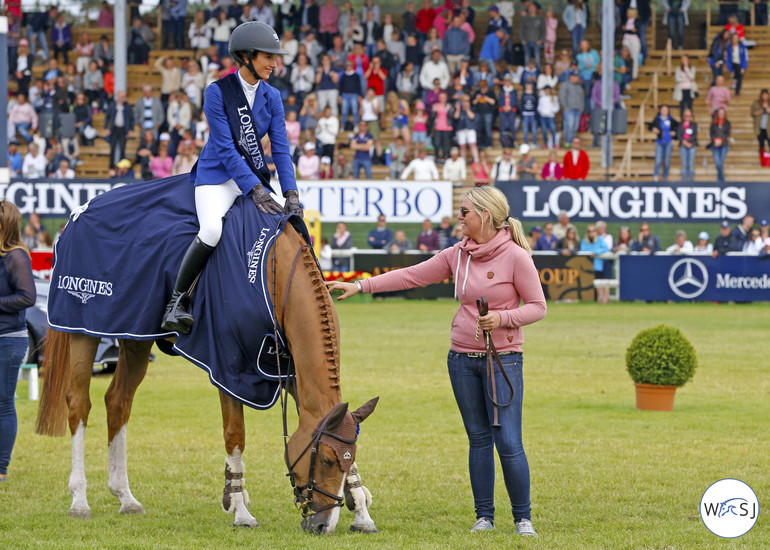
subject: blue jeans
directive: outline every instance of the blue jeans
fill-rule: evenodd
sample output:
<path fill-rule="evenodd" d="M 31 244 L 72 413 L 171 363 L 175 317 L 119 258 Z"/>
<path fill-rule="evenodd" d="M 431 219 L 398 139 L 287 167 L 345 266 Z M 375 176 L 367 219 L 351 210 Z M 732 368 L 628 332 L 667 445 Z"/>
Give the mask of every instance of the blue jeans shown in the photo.
<path fill-rule="evenodd" d="M 505 112 L 501 111 L 499 114 L 499 121 L 500 139 L 503 147 L 511 147 L 515 145 L 516 141 L 516 128 L 515 124 L 516 118 L 516 113 L 513 111 Z M 503 136 L 505 135 L 509 136 L 503 143 Z"/>
<path fill-rule="evenodd" d="M 564 111 L 563 116 L 564 138 L 565 146 L 570 145 L 578 130 L 580 122 L 581 111 L 576 109 L 572 109 Z"/>
<path fill-rule="evenodd" d="M 365 174 L 367 179 L 372 179 L 372 163 L 371 159 L 365 160 L 358 159 L 354 157 L 353 160 L 353 175 L 354 179 L 359 179 L 360 169 L 364 167 Z"/>
<path fill-rule="evenodd" d="M 724 169 L 724 165 L 727 154 L 729 150 L 729 146 L 724 146 L 718 147 L 712 147 L 711 150 L 715 166 L 716 166 L 718 174 L 718 182 L 725 182 Z"/>
<path fill-rule="evenodd" d="M 664 180 L 667 180 L 670 166 L 670 159 L 673 147 L 673 142 L 669 142 L 665 144 L 656 141 L 655 156 L 655 161 L 654 174 L 656 178 L 659 175 L 661 163 L 663 163 L 663 172 L 662 176 Z"/>
<path fill-rule="evenodd" d="M 486 113 L 481 115 L 483 126 L 483 133 L 481 139 L 479 139 L 479 145 L 483 147 L 491 147 L 493 142 L 493 131 L 494 113 Z"/>
<path fill-rule="evenodd" d="M 572 43 L 572 54 L 573 58 L 577 56 L 578 51 L 580 42 L 584 39 L 585 33 L 585 28 L 580 25 L 575 25 L 571 31 Z"/>
<path fill-rule="evenodd" d="M 33 140 L 29 132 L 31 128 L 31 122 L 27 122 L 23 123 L 16 123 L 16 130 L 25 140 L 28 144 Z"/>
<path fill-rule="evenodd" d="M 0 341 L 0 474 L 6 475 L 9 465 L 17 431 L 17 419 L 15 407 L 15 394 L 20 364 L 24 358 L 28 344 L 28 339 L 24 337 L 2 337 Z"/>
<path fill-rule="evenodd" d="M 50 58 L 46 35 L 46 31 L 38 31 L 36 32 L 32 30 L 31 26 L 28 26 L 27 31 L 27 35 L 30 49 L 30 53 L 35 56 L 37 44 L 43 50 L 45 59 Z"/>
<path fill-rule="evenodd" d="M 672 41 L 672 47 L 683 47 L 683 38 L 684 16 L 683 14 L 678 12 L 676 13 L 670 12 L 668 16 L 669 37 Z"/>
<path fill-rule="evenodd" d="M 649 25 L 649 23 L 645 23 L 639 22 L 638 29 L 641 45 L 641 51 L 643 62 L 647 60 L 648 54 L 646 35 L 646 29 Z"/>
<path fill-rule="evenodd" d="M 523 143 L 535 143 L 537 139 L 537 124 L 536 115 L 530 116 L 522 116 L 523 136 Z M 531 131 L 532 137 L 530 142 L 529 135 Z"/>
<path fill-rule="evenodd" d="M 352 113 L 354 120 L 355 129 L 358 130 L 359 120 L 359 115 L 358 94 L 352 93 L 342 93 L 342 114 L 341 123 L 344 125 L 348 120 L 349 113 Z"/>
<path fill-rule="evenodd" d="M 470 478 L 477 518 L 484 517 L 494 520 L 494 488 L 495 474 L 494 447 L 498 453 L 514 519 L 530 518 L 530 477 L 528 463 L 522 442 L 523 359 L 521 354 L 502 355 L 501 359 L 506 372 L 513 385 L 513 402 L 505 407 L 499 407 L 499 418 L 500 428 L 492 428 L 493 408 L 488 392 L 485 358 L 470 358 L 465 355 L 449 350 L 447 362 L 450 380 L 469 441 L 469 462 Z M 498 403 L 505 403 L 511 398 L 510 391 L 496 365 L 495 374 Z"/>
<path fill-rule="evenodd" d="M 534 57 L 536 61 L 536 65 L 540 68 L 540 54 L 541 46 L 535 41 L 533 42 L 525 42 L 524 45 L 525 60 L 525 64 L 528 64 L 530 59 Z"/>
<path fill-rule="evenodd" d="M 694 181 L 694 165 L 697 148 L 693 147 L 688 148 L 680 145 L 681 169 L 681 181 Z"/>
<path fill-rule="evenodd" d="M 555 146 L 556 132 L 555 118 L 549 118 L 541 117 L 540 120 L 541 129 L 544 141 L 544 145 L 551 147 Z M 549 130 L 551 134 L 551 142 L 548 141 L 548 134 Z"/>

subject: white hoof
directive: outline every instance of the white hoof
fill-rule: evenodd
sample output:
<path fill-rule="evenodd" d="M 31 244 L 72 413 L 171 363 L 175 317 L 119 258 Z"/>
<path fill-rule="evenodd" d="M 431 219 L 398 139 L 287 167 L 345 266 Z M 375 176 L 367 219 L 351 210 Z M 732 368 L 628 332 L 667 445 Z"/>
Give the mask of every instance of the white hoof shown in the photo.
<path fill-rule="evenodd" d="M 144 514 L 145 510 L 141 504 L 137 502 L 129 504 L 122 505 L 120 509 L 120 513 L 128 515 L 133 514 Z"/>
<path fill-rule="evenodd" d="M 350 530 L 353 532 L 359 532 L 369 534 L 377 533 L 379 532 L 376 527 L 374 522 L 368 522 L 366 523 L 355 523 L 351 525 Z"/>
<path fill-rule="evenodd" d="M 233 524 L 234 526 L 255 527 L 259 527 L 257 520 L 254 517 L 247 513 L 246 515 L 241 515 L 237 514 Z"/>
<path fill-rule="evenodd" d="M 90 508 L 81 508 L 71 507 L 68 513 L 69 517 L 87 520 L 91 520 L 91 512 Z"/>

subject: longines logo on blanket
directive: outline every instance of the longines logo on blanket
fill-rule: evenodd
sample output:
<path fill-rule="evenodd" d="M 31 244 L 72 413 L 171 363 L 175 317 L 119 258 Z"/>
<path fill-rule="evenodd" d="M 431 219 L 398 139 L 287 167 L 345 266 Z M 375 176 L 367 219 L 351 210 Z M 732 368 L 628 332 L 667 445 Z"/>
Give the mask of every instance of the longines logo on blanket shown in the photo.
<path fill-rule="evenodd" d="M 112 288 L 113 282 L 102 281 L 72 276 L 61 275 L 58 277 L 57 288 L 61 290 L 65 290 L 72 295 L 80 299 L 84 305 L 90 298 L 92 298 L 97 295 L 112 296 L 113 292 Z"/>
<path fill-rule="evenodd" d="M 714 483 L 705 491 L 700 504 L 700 515 L 706 527 L 717 536 L 725 538 L 735 538 L 743 535 L 752 529 L 757 520 L 759 509 L 757 496 L 751 487 L 742 481 L 735 479 L 723 479 Z"/>
<path fill-rule="evenodd" d="M 239 142 L 243 149 L 248 151 L 252 158 L 254 164 L 257 169 L 261 169 L 265 165 L 259 149 L 259 139 L 256 134 L 252 118 L 247 106 L 243 106 L 237 109 L 241 125 L 241 133 Z"/>
<path fill-rule="evenodd" d="M 259 237 L 252 247 L 252 248 L 247 254 L 248 279 L 251 284 L 255 284 L 258 273 L 260 262 L 264 247 L 264 244 L 271 231 L 269 228 L 263 228 Z"/>

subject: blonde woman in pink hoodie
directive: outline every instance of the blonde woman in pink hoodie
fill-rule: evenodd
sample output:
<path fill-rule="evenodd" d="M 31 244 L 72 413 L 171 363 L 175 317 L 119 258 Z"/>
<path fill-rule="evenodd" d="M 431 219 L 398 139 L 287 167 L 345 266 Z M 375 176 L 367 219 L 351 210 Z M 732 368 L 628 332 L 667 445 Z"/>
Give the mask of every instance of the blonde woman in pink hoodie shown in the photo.
<path fill-rule="evenodd" d="M 342 290 L 341 300 L 361 292 L 374 293 L 407 289 L 439 282 L 453 276 L 455 283 L 455 296 L 461 302 L 451 326 L 451 345 L 447 360 L 450 380 L 469 440 L 469 469 L 477 520 L 470 531 L 494 530 L 494 447 L 498 450 L 517 533 L 531 536 L 536 535 L 531 522 L 529 469 L 521 438 L 523 381 L 522 374 L 523 327 L 544 318 L 546 314 L 546 302 L 528 243 L 520 222 L 508 216 L 509 206 L 503 192 L 485 185 L 470 191 L 464 198 L 457 219 L 463 238 L 459 243 L 414 266 L 393 271 L 354 283 L 328 282 L 329 290 Z M 492 338 L 513 389 L 513 396 L 502 374 L 495 366 L 495 381 L 498 394 L 497 402 L 503 404 L 512 398 L 510 405 L 499 407 L 499 427 L 491 427 L 493 407 L 487 388 L 485 338 L 476 338 L 477 326 L 484 331 L 492 331 Z M 475 301 L 483 295 L 488 299 L 489 313 L 479 317 Z"/>

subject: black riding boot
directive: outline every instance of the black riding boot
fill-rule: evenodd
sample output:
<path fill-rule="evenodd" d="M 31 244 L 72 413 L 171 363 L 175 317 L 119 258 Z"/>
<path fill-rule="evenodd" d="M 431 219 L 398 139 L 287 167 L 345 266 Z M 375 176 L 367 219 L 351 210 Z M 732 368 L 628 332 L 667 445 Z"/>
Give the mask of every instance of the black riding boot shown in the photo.
<path fill-rule="evenodd" d="M 197 236 L 187 250 L 180 266 L 171 300 L 167 306 L 162 323 L 162 330 L 176 332 L 183 334 L 188 334 L 194 321 L 193 317 L 186 309 L 189 303 L 189 297 L 188 292 L 195 279 L 202 270 L 214 248 L 203 243 Z"/>

